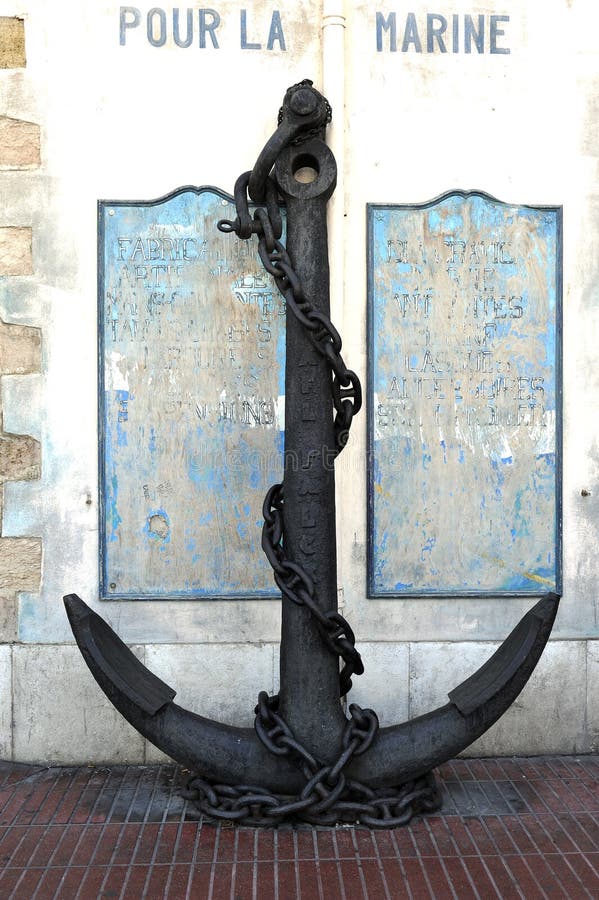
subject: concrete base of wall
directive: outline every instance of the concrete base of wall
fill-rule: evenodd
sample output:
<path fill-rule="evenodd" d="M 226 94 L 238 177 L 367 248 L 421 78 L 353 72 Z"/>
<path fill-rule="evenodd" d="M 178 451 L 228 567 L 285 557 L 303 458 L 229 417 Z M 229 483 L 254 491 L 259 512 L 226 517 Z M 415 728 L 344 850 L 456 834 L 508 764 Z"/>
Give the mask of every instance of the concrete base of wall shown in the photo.
<path fill-rule="evenodd" d="M 159 762 L 165 757 L 129 726 L 114 709 L 97 686 L 75 645 L 12 644 L 0 646 L 0 757 L 16 761 L 57 764 Z M 599 641 L 551 641 L 525 690 L 506 714 L 490 731 L 468 749 L 467 756 L 487 756 L 584 753 L 599 752 Z M 177 701 L 191 710 L 227 723 L 251 727 L 255 703 L 259 690 L 276 691 L 278 680 L 278 644 L 151 644 L 134 646 L 133 651 L 156 673 L 178 690 Z M 447 691 L 466 678 L 489 657 L 497 645 L 488 642 L 424 643 L 367 643 L 361 645 L 367 673 L 356 679 L 350 700 L 376 709 L 383 726 L 415 717 L 447 702 Z"/>

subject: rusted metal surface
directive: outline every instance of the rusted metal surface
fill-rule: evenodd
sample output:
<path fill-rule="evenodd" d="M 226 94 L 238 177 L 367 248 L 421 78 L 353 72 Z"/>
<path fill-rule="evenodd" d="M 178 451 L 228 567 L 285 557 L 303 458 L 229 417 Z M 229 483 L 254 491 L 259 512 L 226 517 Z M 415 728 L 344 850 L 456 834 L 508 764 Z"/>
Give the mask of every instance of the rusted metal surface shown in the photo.
<path fill-rule="evenodd" d="M 100 285 L 102 477 L 102 591 L 108 597 L 260 596 L 272 594 L 270 570 L 260 551 L 259 530 L 263 495 L 268 485 L 279 476 L 282 459 L 285 334 L 284 305 L 270 278 L 245 243 L 230 241 L 216 229 L 216 222 L 232 208 L 230 197 L 214 189 L 184 189 L 153 203 L 100 203 Z"/>
<path fill-rule="evenodd" d="M 560 406 L 559 349 L 560 209 L 509 206 L 482 194 L 455 192 L 423 206 L 374 206 L 369 207 L 370 402 L 370 535 L 369 584 L 371 595 L 466 594 L 536 594 L 559 589 L 559 428 Z"/>

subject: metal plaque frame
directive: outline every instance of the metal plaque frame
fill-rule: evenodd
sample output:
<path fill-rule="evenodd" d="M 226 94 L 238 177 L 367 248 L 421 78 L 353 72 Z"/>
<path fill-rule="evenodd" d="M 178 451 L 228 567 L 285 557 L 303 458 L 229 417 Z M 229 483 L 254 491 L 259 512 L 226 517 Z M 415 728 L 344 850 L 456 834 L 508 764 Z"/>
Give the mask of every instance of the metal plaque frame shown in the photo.
<path fill-rule="evenodd" d="M 260 468 L 259 478 L 253 470 L 251 476 L 256 497 L 250 513 L 243 509 L 236 541 L 247 542 L 247 546 L 238 559 L 253 560 L 263 581 L 258 588 L 242 584 L 236 589 L 226 584 L 220 589 L 214 584 L 206 590 L 201 584 L 183 584 L 163 590 L 156 587 L 146 590 L 117 583 L 111 558 L 110 511 L 109 466 L 110 439 L 107 422 L 107 386 L 108 348 L 106 339 L 108 324 L 106 309 L 107 299 L 107 248 L 106 244 L 107 222 L 127 210 L 141 212 L 159 208 L 172 201 L 183 200 L 185 194 L 194 195 L 199 201 L 207 194 L 215 195 L 221 207 L 220 218 L 235 218 L 233 196 L 213 186 L 183 186 L 153 200 L 99 200 L 98 205 L 98 409 L 99 433 L 98 461 L 99 467 L 99 574 L 100 598 L 111 600 L 153 600 L 174 599 L 213 600 L 274 599 L 280 596 L 272 584 L 271 570 L 260 549 L 261 498 L 270 482 L 281 477 L 284 416 L 275 411 L 278 431 L 273 436 L 272 454 L 254 464 Z M 284 309 L 277 290 L 269 276 L 265 276 L 280 317 L 272 334 L 277 344 L 275 362 L 279 364 L 273 376 L 279 383 L 278 410 L 282 409 L 284 397 Z M 163 537 L 161 530 L 171 526 L 159 497 L 155 495 L 148 507 L 148 523 L 156 517 L 156 531 L 144 536 L 159 545 Z M 258 264 L 254 262 L 255 250 L 251 242 L 245 242 L 240 249 L 231 241 L 231 253 L 247 254 L 252 270 L 259 271 Z M 227 467 L 213 447 L 209 463 L 203 462 L 204 469 L 218 474 Z M 252 454 L 245 445 L 245 457 L 241 447 L 234 459 L 235 471 L 247 464 Z M 215 240 L 225 242 L 231 239 L 217 232 L 215 227 Z M 248 424 L 253 425 L 254 406 L 248 408 Z M 214 541 L 206 550 L 206 554 L 215 555 Z M 234 506 L 227 490 L 227 501 Z M 230 551 L 235 554 L 234 541 Z M 138 565 L 145 565 L 142 557 Z M 198 506 L 202 498 L 198 495 Z"/>
<path fill-rule="evenodd" d="M 367 284 L 368 302 L 367 325 L 368 369 L 368 514 L 367 591 L 371 598 L 482 597 L 515 597 L 544 595 L 548 590 L 561 591 L 562 543 L 562 273 L 562 206 L 526 206 L 505 203 L 482 191 L 452 190 L 424 203 L 412 204 L 367 204 Z M 551 356 L 550 364 L 553 372 L 552 390 L 555 401 L 555 434 L 552 482 L 553 499 L 552 528 L 552 547 L 547 555 L 552 561 L 552 572 L 537 575 L 533 569 L 511 576 L 507 573 L 504 581 L 477 588 L 475 577 L 469 583 L 451 584 L 451 578 L 438 578 L 435 585 L 402 576 L 402 558 L 384 559 L 381 537 L 377 531 L 377 492 L 384 492 L 390 483 L 389 472 L 382 472 L 381 482 L 377 484 L 381 460 L 376 457 L 381 451 L 376 434 L 376 416 L 380 414 L 380 404 L 375 408 L 379 385 L 378 381 L 379 343 L 385 340 L 377 327 L 376 320 L 384 303 L 383 294 L 390 298 L 392 289 L 390 279 L 386 288 L 381 286 L 387 275 L 375 270 L 381 251 L 375 251 L 376 225 L 383 229 L 381 216 L 390 216 L 395 212 L 404 224 L 411 217 L 434 220 L 439 209 L 449 209 L 453 205 L 458 208 L 459 204 L 492 208 L 498 217 L 513 223 L 519 214 L 531 221 L 537 216 L 540 220 L 553 223 L 555 238 L 554 259 L 549 259 L 548 282 L 555 285 L 554 296 L 547 299 L 548 309 L 553 303 L 553 336 L 547 341 Z M 394 247 L 392 252 L 398 256 L 392 261 L 405 272 L 416 271 L 407 258 L 402 257 L 404 247 Z M 456 507 L 453 511 L 453 527 L 457 533 L 461 530 L 460 509 Z M 392 524 L 400 528 L 401 515 L 399 508 Z M 450 227 L 446 236 L 456 244 L 455 234 Z M 422 260 L 425 264 L 420 270 L 425 271 L 430 262 L 423 253 Z M 502 261 L 517 263 L 506 255 Z M 401 481 L 401 467 L 395 471 Z M 389 572 L 382 578 L 386 566 L 390 566 Z M 498 557 L 502 552 L 502 546 L 498 545 Z M 481 565 L 479 561 L 473 564 L 473 569 Z M 401 465 L 409 465 L 405 457 Z M 389 322 L 384 329 L 389 334 Z M 494 558 L 492 564 L 502 564 Z M 422 417 L 419 423 L 422 435 Z"/>

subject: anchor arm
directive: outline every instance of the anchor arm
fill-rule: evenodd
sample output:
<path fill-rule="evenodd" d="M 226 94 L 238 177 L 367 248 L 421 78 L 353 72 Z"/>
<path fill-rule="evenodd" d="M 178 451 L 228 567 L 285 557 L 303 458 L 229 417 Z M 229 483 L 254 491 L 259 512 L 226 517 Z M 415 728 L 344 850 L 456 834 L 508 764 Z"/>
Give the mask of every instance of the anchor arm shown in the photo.
<path fill-rule="evenodd" d="M 560 596 L 550 592 L 524 616 L 489 660 L 469 678 L 449 693 L 450 703 L 415 719 L 380 730 L 370 750 L 351 761 L 347 771 L 353 777 L 366 780 L 371 787 L 391 786 L 396 783 L 417 777 L 456 756 L 490 728 L 506 711 L 523 689 L 535 668 L 549 638 L 558 608 Z"/>

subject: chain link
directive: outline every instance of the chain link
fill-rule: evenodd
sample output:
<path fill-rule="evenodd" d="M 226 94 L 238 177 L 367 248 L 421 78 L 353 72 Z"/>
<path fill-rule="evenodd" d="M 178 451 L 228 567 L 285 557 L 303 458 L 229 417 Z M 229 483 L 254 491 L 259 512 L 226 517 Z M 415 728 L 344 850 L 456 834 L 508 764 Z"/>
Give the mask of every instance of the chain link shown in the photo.
<path fill-rule="evenodd" d="M 196 802 L 204 813 L 214 818 L 233 821 L 252 826 L 277 826 L 283 819 L 319 825 L 332 825 L 345 822 L 358 822 L 374 828 L 389 828 L 405 824 L 417 813 L 438 810 L 441 804 L 441 796 L 433 775 L 428 773 L 397 788 L 376 791 L 359 781 L 346 777 L 343 771 L 352 757 L 361 755 L 370 747 L 378 728 L 378 720 L 374 711 L 350 704 L 350 716 L 344 732 L 341 751 L 334 763 L 323 765 L 296 739 L 278 711 L 278 699 L 261 692 L 258 699 L 255 726 L 259 738 L 271 753 L 289 758 L 301 772 L 305 780 L 304 789 L 297 795 L 278 794 L 253 785 L 212 785 L 195 775 L 189 779 L 185 796 Z"/>

